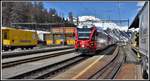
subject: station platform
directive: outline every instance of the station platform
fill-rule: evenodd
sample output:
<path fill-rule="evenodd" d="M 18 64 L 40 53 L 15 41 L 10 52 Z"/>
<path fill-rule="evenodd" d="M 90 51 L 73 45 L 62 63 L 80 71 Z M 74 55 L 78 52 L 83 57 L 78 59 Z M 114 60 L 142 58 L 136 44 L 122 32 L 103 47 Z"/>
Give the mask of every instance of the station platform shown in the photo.
<path fill-rule="evenodd" d="M 142 80 L 143 80 L 142 75 L 141 68 L 140 59 L 138 55 L 134 52 L 135 51 L 131 49 L 133 49 L 132 46 L 128 45 L 127 45 L 123 47 L 123 51 L 124 51 L 126 57 L 125 61 L 120 70 L 115 78 L 116 79 L 130 79 L 137 80 L 135 79 Z"/>

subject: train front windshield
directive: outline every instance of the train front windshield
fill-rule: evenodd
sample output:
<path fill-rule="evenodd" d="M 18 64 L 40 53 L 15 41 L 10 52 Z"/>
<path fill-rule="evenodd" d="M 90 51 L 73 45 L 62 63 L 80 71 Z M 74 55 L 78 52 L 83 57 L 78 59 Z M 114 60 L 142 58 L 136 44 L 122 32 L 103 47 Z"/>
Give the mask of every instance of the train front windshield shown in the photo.
<path fill-rule="evenodd" d="M 88 40 L 90 37 L 90 32 L 91 32 L 90 28 L 81 28 L 79 29 L 78 30 L 78 39 L 81 40 Z"/>

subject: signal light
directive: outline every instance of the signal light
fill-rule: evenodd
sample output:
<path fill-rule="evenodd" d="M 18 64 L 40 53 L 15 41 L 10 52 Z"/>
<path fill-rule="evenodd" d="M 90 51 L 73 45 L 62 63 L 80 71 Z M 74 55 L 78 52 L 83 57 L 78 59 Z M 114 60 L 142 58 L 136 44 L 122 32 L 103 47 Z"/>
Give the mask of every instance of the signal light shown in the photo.
<path fill-rule="evenodd" d="M 83 43 L 82 47 L 84 48 L 85 47 Z"/>

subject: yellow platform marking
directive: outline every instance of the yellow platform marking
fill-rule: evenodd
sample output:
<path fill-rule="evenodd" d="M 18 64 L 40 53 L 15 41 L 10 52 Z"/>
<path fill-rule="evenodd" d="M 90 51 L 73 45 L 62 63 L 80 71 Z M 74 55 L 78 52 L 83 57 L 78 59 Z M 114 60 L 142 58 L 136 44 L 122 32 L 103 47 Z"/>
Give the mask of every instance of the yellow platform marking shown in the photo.
<path fill-rule="evenodd" d="M 89 69 L 101 59 L 101 58 L 105 55 L 101 56 L 91 64 L 86 68 L 79 73 L 79 74 L 72 78 L 72 79 L 76 79 L 77 78 L 87 71 Z"/>

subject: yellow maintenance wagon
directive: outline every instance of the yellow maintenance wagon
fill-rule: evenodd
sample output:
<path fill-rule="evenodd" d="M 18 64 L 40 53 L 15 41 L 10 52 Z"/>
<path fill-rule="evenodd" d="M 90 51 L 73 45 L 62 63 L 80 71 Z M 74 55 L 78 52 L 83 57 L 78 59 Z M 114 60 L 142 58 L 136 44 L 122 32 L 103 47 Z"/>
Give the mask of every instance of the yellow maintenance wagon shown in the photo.
<path fill-rule="evenodd" d="M 4 27 L 6 28 L 2 28 L 2 48 L 5 50 L 19 48 L 23 48 L 21 49 L 28 48 L 32 48 L 36 46 L 38 42 L 38 37 L 36 32 L 27 30 L 20 29 L 10 28 Z"/>

